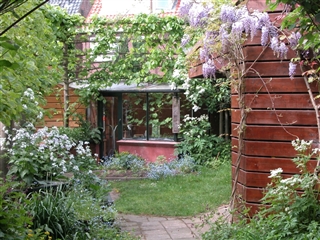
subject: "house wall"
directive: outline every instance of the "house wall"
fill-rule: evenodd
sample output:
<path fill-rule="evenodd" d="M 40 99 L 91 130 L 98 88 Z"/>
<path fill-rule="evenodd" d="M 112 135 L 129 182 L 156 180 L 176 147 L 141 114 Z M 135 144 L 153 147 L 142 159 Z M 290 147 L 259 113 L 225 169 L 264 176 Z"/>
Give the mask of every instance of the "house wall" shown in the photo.
<path fill-rule="evenodd" d="M 50 115 L 51 116 L 45 116 L 44 119 L 44 123 L 37 127 L 41 127 L 45 126 L 50 127 L 54 126 L 61 127 L 63 126 L 63 118 L 64 110 L 63 99 L 64 95 L 63 90 L 63 85 L 59 85 L 55 87 L 55 91 L 50 95 L 46 97 L 47 103 L 44 107 L 43 105 L 44 110 L 48 111 Z M 77 103 L 79 96 L 76 94 L 74 89 L 70 89 L 70 105 L 74 105 L 73 109 L 75 110 L 73 112 L 83 115 L 85 118 L 86 114 L 86 110 L 85 106 L 81 105 L 82 104 Z M 77 127 L 79 126 L 76 120 L 72 119 L 72 117 L 69 118 L 70 122 L 70 127 Z"/>

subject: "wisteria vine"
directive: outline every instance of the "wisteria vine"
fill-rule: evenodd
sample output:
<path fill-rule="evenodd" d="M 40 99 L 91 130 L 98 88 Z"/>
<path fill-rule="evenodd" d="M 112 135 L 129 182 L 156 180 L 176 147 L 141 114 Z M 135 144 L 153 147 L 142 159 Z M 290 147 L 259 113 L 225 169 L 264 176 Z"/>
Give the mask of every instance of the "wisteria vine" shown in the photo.
<path fill-rule="evenodd" d="M 218 11 L 220 15 L 218 19 L 210 13 L 216 13 L 213 9 L 213 5 L 209 4 L 201 4 L 188 0 L 181 3 L 180 16 L 188 20 L 191 27 L 206 29 L 203 35 L 203 45 L 200 50 L 200 59 L 204 61 L 203 68 L 203 76 L 206 78 L 211 78 L 215 76 L 217 69 L 214 62 L 218 52 L 220 58 L 226 57 L 233 49 L 233 45 L 241 43 L 248 38 L 252 39 L 256 36 L 261 33 L 261 45 L 265 47 L 270 47 L 278 58 L 285 59 L 290 48 L 296 50 L 301 34 L 298 32 L 291 32 L 291 34 L 284 35 L 273 23 L 266 12 L 261 12 L 257 11 L 249 12 L 245 6 L 238 7 L 227 5 L 222 5 Z M 289 70 L 289 76 L 293 79 L 297 64 L 290 61 Z M 211 29 L 212 21 L 219 21 L 219 28 Z M 184 47 L 191 36 L 185 35 L 183 39 L 183 45 Z M 220 49 L 215 48 L 218 45 Z"/>

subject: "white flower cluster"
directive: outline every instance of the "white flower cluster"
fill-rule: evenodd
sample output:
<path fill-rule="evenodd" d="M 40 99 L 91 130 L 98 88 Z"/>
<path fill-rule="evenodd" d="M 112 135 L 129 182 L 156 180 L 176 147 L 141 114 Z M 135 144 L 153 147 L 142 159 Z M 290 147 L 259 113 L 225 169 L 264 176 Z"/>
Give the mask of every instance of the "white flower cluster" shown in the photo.
<path fill-rule="evenodd" d="M 282 168 L 278 168 L 270 171 L 271 175 L 267 177 L 270 178 L 274 178 L 280 176 L 283 171 L 283 169 Z"/>
<path fill-rule="evenodd" d="M 307 150 L 311 148 L 313 142 L 312 140 L 308 141 L 298 139 L 291 141 L 292 145 L 297 152 L 302 153 L 306 152 Z"/>
<path fill-rule="evenodd" d="M 31 161 L 33 166 L 38 164 L 37 169 L 40 172 L 39 175 L 47 171 L 46 175 L 50 175 L 55 176 L 68 171 L 79 171 L 79 166 L 87 161 L 95 162 L 90 149 L 87 142 L 80 142 L 77 144 L 65 134 L 61 134 L 56 126 L 50 129 L 46 127 L 36 130 L 32 124 L 28 124 L 27 128 L 14 129 L 15 135 L 8 134 L 6 146 L 11 146 L 11 148 L 7 149 L 10 158 L 10 162 L 12 165 L 23 166 Z M 72 154 L 72 149 L 74 149 L 76 154 Z M 26 164 L 21 162 L 26 161 Z"/>
<path fill-rule="evenodd" d="M 24 97 L 26 97 L 30 99 L 30 100 L 34 100 L 35 99 L 33 90 L 31 88 L 27 88 L 25 92 L 24 93 Z"/>
<path fill-rule="evenodd" d="M 208 115 L 204 114 L 199 117 L 190 117 L 189 113 L 188 115 L 187 113 L 184 117 L 183 121 L 185 122 L 196 121 L 196 122 L 207 121 L 208 119 Z"/>

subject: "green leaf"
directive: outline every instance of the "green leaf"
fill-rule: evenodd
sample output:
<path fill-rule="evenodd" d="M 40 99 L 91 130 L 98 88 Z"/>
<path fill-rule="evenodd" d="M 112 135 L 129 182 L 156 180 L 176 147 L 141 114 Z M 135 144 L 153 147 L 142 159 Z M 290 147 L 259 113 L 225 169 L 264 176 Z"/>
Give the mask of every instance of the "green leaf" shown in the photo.
<path fill-rule="evenodd" d="M 0 60 L 0 67 L 9 67 L 9 69 L 12 65 L 12 63 L 10 61 L 6 60 Z"/>
<path fill-rule="evenodd" d="M 10 50 L 18 50 L 19 48 L 19 46 L 18 45 L 12 44 L 8 42 L 1 42 L 0 45 L 4 48 Z"/>

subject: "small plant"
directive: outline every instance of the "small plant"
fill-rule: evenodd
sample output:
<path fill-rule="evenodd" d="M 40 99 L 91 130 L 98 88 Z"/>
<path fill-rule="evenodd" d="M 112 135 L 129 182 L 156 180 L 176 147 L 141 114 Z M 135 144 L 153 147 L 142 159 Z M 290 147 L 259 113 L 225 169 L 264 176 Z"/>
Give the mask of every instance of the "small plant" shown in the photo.
<path fill-rule="evenodd" d="M 319 182 L 318 174 L 309 172 L 306 167 L 311 158 L 314 154 L 319 152 L 319 149 L 311 150 L 312 141 L 306 141 L 297 139 L 291 142 L 298 154 L 293 160 L 300 172 L 300 173 L 288 178 L 284 178 L 280 175 L 284 171 L 280 168 L 271 171 L 271 183 L 267 186 L 265 195 L 261 202 L 268 207 L 263 208 L 251 219 L 247 218 L 241 219 L 237 222 L 233 224 L 219 221 L 213 223 L 212 228 L 201 237 L 205 240 L 208 239 L 241 239 L 268 239 L 320 239 L 320 215 L 319 190 L 317 186 Z M 247 210 L 242 215 L 248 217 Z M 241 216 L 238 213 L 237 217 Z"/>
<path fill-rule="evenodd" d="M 161 164 L 151 163 L 150 162 L 147 176 L 147 178 L 155 180 L 158 180 L 165 177 L 172 176 L 176 175 L 176 170 L 171 168 L 170 164 L 166 163 Z"/>
<path fill-rule="evenodd" d="M 122 152 L 120 153 L 116 153 L 114 157 L 105 158 L 105 159 L 102 164 L 106 169 L 115 170 L 131 170 L 134 172 L 142 171 L 145 167 L 145 160 L 138 156 L 133 154 L 131 154 L 128 152 Z"/>
<path fill-rule="evenodd" d="M 80 192 L 85 191 L 90 192 L 93 197 L 98 199 L 102 198 L 106 198 L 106 197 L 110 191 L 109 183 L 105 180 L 102 179 L 90 170 L 86 172 L 85 171 L 81 172 L 74 172 L 74 177 L 70 180 L 70 184 L 74 187 L 74 189 L 80 188 L 77 190 Z"/>
<path fill-rule="evenodd" d="M 28 209 L 29 209 L 33 216 L 33 229 L 43 229 L 46 231 L 50 232 L 55 239 L 74 239 L 73 236 L 77 236 L 85 234 L 85 225 L 78 219 L 74 208 L 74 204 L 68 200 L 68 198 L 65 192 L 63 192 L 61 188 L 57 188 L 56 190 L 50 189 L 46 191 L 41 191 L 38 193 L 32 193 L 30 204 Z"/>
<path fill-rule="evenodd" d="M 170 176 L 178 175 L 179 174 L 190 173 L 196 170 L 197 165 L 196 164 L 193 158 L 189 156 L 183 156 L 185 157 L 175 159 L 169 162 L 162 156 L 159 156 L 156 162 L 152 163 L 151 162 L 148 166 L 147 178 L 157 180 Z"/>

